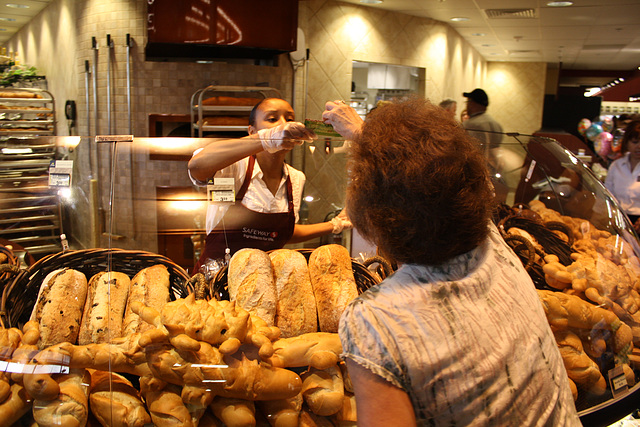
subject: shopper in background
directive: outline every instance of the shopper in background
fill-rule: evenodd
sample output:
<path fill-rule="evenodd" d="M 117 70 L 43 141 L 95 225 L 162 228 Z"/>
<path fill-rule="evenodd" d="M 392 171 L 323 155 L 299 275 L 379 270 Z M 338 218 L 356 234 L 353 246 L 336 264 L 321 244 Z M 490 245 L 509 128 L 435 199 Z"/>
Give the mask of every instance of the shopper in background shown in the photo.
<path fill-rule="evenodd" d="M 231 178 L 236 202 L 220 200 L 209 204 L 206 219 L 207 236 L 204 249 L 194 271 L 199 272 L 199 266 L 209 259 L 224 259 L 227 247 L 231 255 L 241 248 L 255 248 L 266 250 L 282 248 L 285 244 L 300 242 L 332 233 L 339 233 L 352 226 L 344 211 L 330 221 L 316 224 L 297 224 L 303 188 L 306 180 L 304 174 L 285 163 L 285 155 L 296 146 L 316 138 L 315 134 L 296 121 L 293 109 L 284 99 L 270 98 L 259 102 L 250 113 L 248 135 L 242 138 L 222 140 L 213 142 L 195 152 L 188 164 L 190 178 L 197 185 L 206 187 L 209 180 L 215 178 Z"/>
<path fill-rule="evenodd" d="M 482 143 L 485 150 L 497 148 L 502 141 L 503 136 L 502 134 L 503 130 L 501 125 L 491 116 L 486 112 L 489 102 L 488 96 L 483 89 L 477 88 L 470 92 L 464 92 L 463 96 L 467 98 L 467 111 L 470 118 L 463 123 L 463 127 L 467 130 L 469 134 Z"/>
<path fill-rule="evenodd" d="M 640 233 L 640 124 L 640 120 L 630 121 L 625 128 L 621 143 L 621 149 L 622 157 L 614 161 L 609 167 L 605 181 L 605 185 L 617 200 L 624 213 L 628 216 L 635 229 Z"/>
<path fill-rule="evenodd" d="M 456 118 L 457 103 L 456 101 L 450 98 L 448 98 L 440 102 L 439 106 L 449 112 L 453 118 Z"/>
<path fill-rule="evenodd" d="M 355 391 L 359 426 L 466 425 L 525 426 L 531 425 L 580 426 L 564 365 L 538 295 L 527 272 L 491 221 L 493 198 L 486 165 L 476 142 L 442 109 L 422 99 L 414 98 L 381 107 L 369 114 L 363 125 L 343 122 L 348 107 L 329 102 L 322 117 L 352 140 L 347 209 L 357 231 L 400 264 L 399 270 L 355 299 L 342 315 L 339 332 L 348 369 Z"/>

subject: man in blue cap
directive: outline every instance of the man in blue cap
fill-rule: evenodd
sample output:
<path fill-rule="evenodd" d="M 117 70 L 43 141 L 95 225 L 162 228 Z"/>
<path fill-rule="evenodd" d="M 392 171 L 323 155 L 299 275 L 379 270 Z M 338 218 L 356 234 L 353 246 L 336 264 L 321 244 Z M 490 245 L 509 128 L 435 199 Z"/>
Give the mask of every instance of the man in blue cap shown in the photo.
<path fill-rule="evenodd" d="M 464 92 L 463 96 L 467 98 L 467 111 L 470 118 L 462 124 L 469 134 L 481 142 L 486 154 L 490 150 L 497 148 L 502 141 L 503 136 L 502 134 L 503 130 L 501 125 L 492 117 L 486 112 L 489 101 L 487 94 L 483 89 L 477 88 L 470 92 Z"/>

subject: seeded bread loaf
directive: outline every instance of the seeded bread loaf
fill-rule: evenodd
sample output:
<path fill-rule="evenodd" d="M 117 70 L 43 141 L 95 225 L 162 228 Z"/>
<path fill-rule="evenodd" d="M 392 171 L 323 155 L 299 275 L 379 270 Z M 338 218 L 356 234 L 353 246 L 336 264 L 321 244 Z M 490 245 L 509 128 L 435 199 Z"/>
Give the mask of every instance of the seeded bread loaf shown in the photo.
<path fill-rule="evenodd" d="M 123 325 L 123 329 L 122 336 L 125 337 L 137 332 L 141 333 L 149 329 L 153 329 L 153 326 L 145 322 L 135 313 L 131 309 L 131 303 L 135 301 L 141 302 L 148 306 L 160 311 L 170 299 L 169 291 L 170 285 L 170 275 L 167 269 L 164 265 L 158 264 L 141 270 L 135 275 L 131 281 Z"/>
<path fill-rule="evenodd" d="M 78 343 L 82 345 L 107 342 L 122 336 L 122 325 L 130 284 L 130 279 L 126 274 L 117 272 L 100 272 L 92 277 L 89 281 L 87 296 L 84 308 Z"/>
<path fill-rule="evenodd" d="M 48 273 L 41 285 L 36 303 L 32 312 L 31 319 L 37 321 L 40 327 L 40 339 L 37 346 L 41 349 L 63 342 L 76 343 L 78 337 L 87 291 L 87 278 L 81 271 L 66 268 Z"/>

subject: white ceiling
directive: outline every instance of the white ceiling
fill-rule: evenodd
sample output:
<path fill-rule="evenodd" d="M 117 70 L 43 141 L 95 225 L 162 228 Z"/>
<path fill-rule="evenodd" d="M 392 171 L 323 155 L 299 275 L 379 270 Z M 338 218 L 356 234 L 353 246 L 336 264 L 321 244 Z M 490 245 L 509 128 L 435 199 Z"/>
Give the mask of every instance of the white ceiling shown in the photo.
<path fill-rule="evenodd" d="M 26 24 L 51 2 L 51 0 L 5 0 L 0 2 L 0 44 L 9 40 L 20 28 Z M 12 7 L 7 5 L 15 5 L 19 7 Z"/>
<path fill-rule="evenodd" d="M 531 62 L 555 63 L 563 70 L 593 70 L 593 75 L 602 74 L 597 80 L 607 82 L 616 73 L 595 73 L 596 70 L 617 70 L 630 71 L 637 70 L 640 64 L 640 0 L 574 0 L 571 7 L 549 7 L 546 0 L 385 0 L 380 4 L 373 5 L 363 4 L 358 0 L 341 0 L 348 3 L 394 11 L 445 22 L 452 27 L 488 61 Z M 453 17 L 464 17 L 470 20 L 462 22 L 451 22 Z"/>

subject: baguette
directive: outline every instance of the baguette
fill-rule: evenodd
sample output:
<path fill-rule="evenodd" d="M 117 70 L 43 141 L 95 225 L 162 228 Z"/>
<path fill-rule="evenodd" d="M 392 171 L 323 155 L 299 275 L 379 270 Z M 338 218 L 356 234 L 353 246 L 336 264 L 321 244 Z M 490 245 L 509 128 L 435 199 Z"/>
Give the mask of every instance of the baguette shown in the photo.
<path fill-rule="evenodd" d="M 190 414 L 187 408 L 184 404 L 180 395 L 181 390 L 179 386 L 167 384 L 162 388 L 148 387 L 146 384 L 146 378 L 141 379 L 141 389 L 148 407 L 153 424 L 157 427 L 195 427 Z"/>
<path fill-rule="evenodd" d="M 87 422 L 89 413 L 88 406 L 88 394 L 90 379 L 88 372 L 85 370 L 71 370 L 69 374 L 58 376 L 59 381 L 60 393 L 56 399 L 50 400 L 42 400 L 36 399 L 33 403 L 33 415 L 36 422 L 41 426 L 58 426 L 60 425 L 72 427 L 79 426 L 85 426 Z"/>
<path fill-rule="evenodd" d="M 336 366 L 323 370 L 317 370 L 312 368 L 303 375 L 302 395 L 305 401 L 313 413 L 323 416 L 329 416 L 335 414 L 341 410 L 343 406 L 344 394 L 344 389 L 342 377 L 340 369 Z"/>
<path fill-rule="evenodd" d="M 127 379 L 121 375 L 116 373 L 110 373 L 103 371 L 91 370 L 91 387 L 89 397 L 90 407 L 91 411 L 99 423 L 105 427 L 141 427 L 151 422 L 151 418 L 147 412 L 141 399 L 139 393 Z"/>
<path fill-rule="evenodd" d="M 138 272 L 131 281 L 130 286 L 123 323 L 123 329 L 122 336 L 125 337 L 135 333 L 141 333 L 154 327 L 143 321 L 137 314 L 132 311 L 131 306 L 133 302 L 141 302 L 148 306 L 160 311 L 163 307 L 170 299 L 169 291 L 170 283 L 170 276 L 166 267 L 159 264 L 144 269 Z"/>
<path fill-rule="evenodd" d="M 78 340 L 79 345 L 94 343 L 110 342 L 115 338 L 122 337 L 122 326 L 125 308 L 129 292 L 130 280 L 126 274 L 117 272 L 100 272 L 92 277 L 89 282 L 87 296 L 84 307 Z"/>
<path fill-rule="evenodd" d="M 275 281 L 277 304 L 275 320 L 275 326 L 281 330 L 281 336 L 284 338 L 296 336 L 306 333 L 317 332 L 317 324 L 316 303 L 309 276 L 309 272 L 306 258 L 298 251 L 287 249 L 280 249 L 271 252 L 269 255 L 271 259 Z"/>
<path fill-rule="evenodd" d="M 30 319 L 38 322 L 40 327 L 40 339 L 38 345 L 40 349 L 63 342 L 76 343 L 79 332 L 81 320 L 87 292 L 87 280 L 84 274 L 75 270 L 66 268 L 49 273 L 45 278 L 40 288 L 37 300 Z"/>
<path fill-rule="evenodd" d="M 336 243 L 317 247 L 312 253 L 309 260 L 309 272 L 317 307 L 320 332 L 338 332 L 339 319 L 349 302 L 353 300 L 358 294 L 350 256 L 346 248 Z"/>
<path fill-rule="evenodd" d="M 322 332 L 316 332 L 289 338 L 282 338 L 273 342 L 274 355 L 268 360 L 273 367 L 289 368 L 311 366 L 317 369 L 326 369 L 335 365 L 338 363 L 342 348 L 338 334 Z"/>
<path fill-rule="evenodd" d="M 271 261 L 267 253 L 257 249 L 245 248 L 235 253 L 229 262 L 228 271 L 228 288 L 231 301 L 234 301 L 241 307 L 265 321 L 270 326 L 274 326 L 276 310 L 276 292 Z"/>

